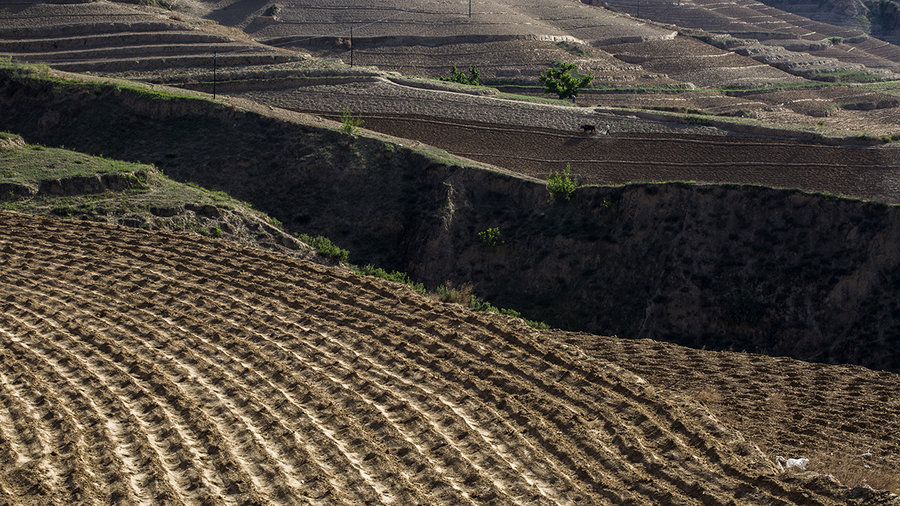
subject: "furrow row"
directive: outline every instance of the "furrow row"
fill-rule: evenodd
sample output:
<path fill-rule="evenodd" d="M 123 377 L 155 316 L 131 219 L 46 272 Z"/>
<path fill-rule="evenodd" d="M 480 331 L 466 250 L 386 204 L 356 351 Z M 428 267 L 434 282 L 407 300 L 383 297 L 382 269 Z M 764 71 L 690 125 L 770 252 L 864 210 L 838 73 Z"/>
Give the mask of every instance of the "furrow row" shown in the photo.
<path fill-rule="evenodd" d="M 3 282 L 14 294 L 6 308 L 35 350 L 18 351 L 39 355 L 52 377 L 62 356 L 92 372 L 63 371 L 67 382 L 95 375 L 103 387 L 76 391 L 111 404 L 128 391 L 108 384 L 120 373 L 132 375 L 170 394 L 160 402 L 170 407 L 187 405 L 179 396 L 193 398 L 202 420 L 223 434 L 223 442 L 261 497 L 282 502 L 295 495 L 313 502 L 452 502 L 575 502 L 663 502 L 723 504 L 740 497 L 771 503 L 827 501 L 771 476 L 761 456 L 737 448 L 740 438 L 693 405 L 677 402 L 612 365 L 580 361 L 576 350 L 562 351 L 538 340 L 538 334 L 519 325 L 432 301 L 382 282 L 261 251 L 200 240 L 189 243 L 175 236 L 76 224 L 69 226 L 12 216 L 8 221 L 22 224 L 0 231 L 0 269 L 11 273 Z M 160 456 L 151 470 L 165 477 L 178 497 L 191 498 L 159 450 L 160 439 L 150 434 L 146 444 Z M 328 486 L 315 485 L 313 492 L 296 479 L 311 472 L 327 474 Z M 131 418 L 108 428 L 109 439 L 121 439 Z M 43 330 L 56 330 L 51 343 L 36 336 Z M 119 400 L 121 409 L 133 413 L 133 401 Z M 402 469 L 398 478 L 385 470 Z"/>
<path fill-rule="evenodd" d="M 142 504 L 183 499 L 191 494 L 183 493 L 187 486 L 178 483 L 176 468 L 189 465 L 189 460 L 182 459 L 172 466 L 166 462 L 166 451 L 162 450 L 163 442 L 158 439 L 155 423 L 137 418 L 134 408 L 128 401 L 129 395 L 118 392 L 117 375 L 108 373 L 107 365 L 90 352 L 80 355 L 75 351 L 80 333 L 90 333 L 89 329 L 56 327 L 52 319 L 26 309 L 33 301 L 26 298 L 21 305 L 14 303 L 11 309 L 8 304 L 5 315 L 25 330 L 9 336 L 6 345 L 22 354 L 42 362 L 45 368 L 59 374 L 72 385 L 78 385 L 83 396 L 90 400 L 102 422 L 113 449 L 126 475 L 135 501 Z"/>
<path fill-rule="evenodd" d="M 564 416 L 559 416 L 559 410 L 547 410 L 547 420 L 556 425 L 555 431 L 560 432 L 566 431 L 571 429 L 570 425 L 571 421 Z M 589 453 L 584 456 L 585 460 L 589 460 L 590 454 L 598 455 L 609 452 L 608 448 L 601 449 L 596 447 L 588 441 L 573 441 L 573 447 L 582 447 L 586 445 Z M 657 478 L 661 478 L 668 479 L 678 486 L 682 486 L 685 484 L 676 476 L 671 475 L 667 476 L 663 470 L 649 466 L 651 472 L 655 471 Z M 520 384 L 509 385 L 502 382 L 496 385 L 502 389 L 518 391 L 528 387 Z M 545 395 L 543 401 L 552 405 L 557 402 L 550 395 Z M 623 447 L 627 446 L 621 437 L 613 440 L 618 446 Z M 615 427 L 619 422 L 614 423 L 608 421 L 608 425 Z M 624 448 L 627 453 L 635 454 L 634 452 Z M 607 490 L 610 487 L 600 487 Z"/>
<path fill-rule="evenodd" d="M 358 293 L 352 290 L 356 286 L 342 286 L 339 284 L 335 288 L 335 292 L 327 294 L 331 297 L 326 296 L 324 302 L 326 305 L 331 304 L 332 314 L 337 315 L 342 314 L 342 307 L 353 306 L 349 301 L 344 301 L 339 299 L 346 293 Z M 555 398 L 565 397 L 561 391 L 555 391 L 542 382 L 533 377 L 529 377 L 521 371 L 516 370 L 516 367 L 508 364 L 497 364 L 501 367 L 505 367 L 507 371 L 522 376 L 526 381 L 535 382 L 540 385 L 542 390 L 549 390 L 553 395 L 547 397 L 545 401 L 552 404 Z M 686 486 L 678 476 L 673 476 L 670 477 L 673 483 L 681 487 Z M 478 362 L 491 361 L 491 354 L 476 357 Z M 289 286 L 277 286 L 272 289 L 277 290 L 281 293 L 288 293 Z M 404 328 L 415 328 L 416 326 L 413 321 L 404 321 Z M 358 309 L 360 300 L 358 298 L 353 301 Z M 446 356 L 453 356 L 455 352 L 447 352 Z M 621 438 L 616 442 L 621 446 L 623 446 Z M 626 452 L 632 454 L 636 453 L 632 449 L 631 451 Z M 334 301 L 335 297 L 339 300 Z M 389 323 L 390 318 L 385 324 Z M 430 352 L 434 352 L 434 350 L 429 350 Z M 422 322 L 414 322 L 418 324 Z M 454 350 L 457 352 L 460 350 Z"/>
<path fill-rule="evenodd" d="M 40 367 L 34 358 L 15 353 L 6 343 L 10 334 L 8 322 L 3 322 L 4 351 L 0 356 L 0 364 L 5 372 L 16 371 L 16 378 L 10 378 L 5 373 L 3 381 L 18 405 L 24 405 L 28 397 L 49 399 L 59 413 L 61 419 L 69 422 L 59 426 L 55 431 L 73 434 L 78 459 L 89 480 L 83 489 L 77 485 L 77 478 L 73 478 L 72 497 L 76 502 L 83 491 L 86 496 L 100 499 L 107 503 L 115 503 L 124 500 L 134 501 L 133 492 L 125 485 L 127 481 L 122 471 L 122 464 L 115 452 L 105 424 L 96 412 L 90 399 L 85 398 L 77 389 L 60 375 Z M 14 426 L 20 435 L 34 433 L 37 422 L 21 415 Z M 28 476 L 14 471 L 15 482 L 12 486 L 24 495 L 31 495 L 31 491 L 20 488 L 29 486 Z M 65 455 L 69 447 L 59 453 Z M 20 462 L 26 466 L 29 460 Z"/>
<path fill-rule="evenodd" d="M 134 346 L 118 346 L 121 341 L 131 344 L 127 326 L 133 329 L 142 326 L 145 322 L 128 322 L 132 324 L 116 328 L 117 341 L 109 341 L 94 333 L 89 345 L 100 355 L 106 355 L 110 362 L 121 363 L 119 374 L 131 374 L 139 380 L 144 380 L 152 376 L 156 385 L 143 388 L 158 405 L 166 404 L 156 397 L 166 387 L 179 390 L 177 395 L 198 401 L 202 413 L 215 422 L 215 428 L 224 435 L 224 444 L 207 450 L 206 454 L 201 456 L 197 448 L 201 446 L 196 442 L 178 441 L 176 427 L 197 427 L 197 421 L 187 421 L 177 424 L 155 416 L 151 418 L 153 425 L 147 432 L 164 434 L 169 440 L 168 448 L 178 448 L 179 442 L 194 450 L 193 462 L 203 462 L 202 457 L 221 454 L 224 448 L 232 451 L 243 473 L 250 477 L 258 491 L 281 502 L 293 502 L 293 498 L 299 495 L 272 484 L 291 483 L 285 476 L 279 476 L 273 468 L 279 465 L 271 463 L 271 453 L 257 447 L 261 438 L 257 429 L 247 424 L 250 415 L 233 413 L 239 409 L 235 403 L 247 404 L 248 397 L 235 394 L 236 400 L 223 395 L 221 389 L 229 391 L 230 383 L 224 382 L 210 391 L 211 381 L 221 382 L 222 377 L 207 379 L 194 367 L 187 365 L 166 369 L 165 359 L 171 360 L 171 351 L 158 342 L 156 347 L 142 345 L 138 343 Z M 90 318 L 89 314 L 77 314 L 83 307 L 102 312 L 108 309 L 101 305 L 92 306 L 87 299 L 83 299 L 65 309 L 76 316 L 66 324 L 71 327 L 73 336 L 94 331 L 78 321 Z M 204 470 L 207 480 L 206 485 L 211 487 L 213 497 L 219 487 L 210 484 L 213 478 L 232 463 L 224 461 L 217 468 Z M 141 349 L 156 354 L 157 367 L 139 363 L 138 353 Z M 183 361 L 197 363 L 196 357 L 187 356 Z M 185 355 L 189 353 L 184 347 L 174 352 Z M 318 491 L 314 496 L 321 497 L 330 494 Z M 178 336 L 173 336 L 169 341 L 178 343 Z M 138 396 L 134 393 L 123 392 L 124 396 Z M 285 438 L 286 431 L 276 432 Z M 180 463 L 184 468 L 189 459 Z M 167 385 L 160 385 L 159 381 L 167 381 Z M 314 476 L 319 473 L 313 472 L 308 476 Z M 81 343 L 72 343 L 74 348 Z M 232 492 L 236 484 L 232 484 Z"/>
<path fill-rule="evenodd" d="M 230 335 L 242 332 L 238 327 L 227 329 L 223 329 L 221 335 Z M 101 300 L 100 305 L 97 306 L 98 311 L 105 306 L 108 310 L 114 311 L 116 309 L 115 304 L 111 306 L 104 301 Z M 244 343 L 239 338 L 228 345 L 231 348 L 239 348 L 244 347 Z M 93 303 L 85 299 L 77 302 L 77 307 L 91 306 Z M 127 288 L 132 288 L 135 290 L 124 290 L 127 292 L 132 292 L 140 290 L 139 286 L 128 287 L 127 283 L 119 285 Z M 169 321 L 170 328 L 180 329 L 179 323 L 173 321 Z M 193 327 L 199 327 L 203 323 L 198 321 L 193 321 L 188 323 Z M 53 280 L 48 280 L 41 285 L 43 286 L 47 286 L 53 283 Z M 209 353 L 211 356 L 221 352 L 218 350 L 211 350 Z M 46 265 L 50 269 L 54 269 L 48 263 L 42 263 L 42 265 Z M 146 322 L 136 323 L 134 325 L 146 325 Z M 183 315 L 178 315 L 177 319 L 184 319 Z M 20 265 L 18 269 L 23 269 Z M 161 343 L 158 347 L 163 347 Z M 264 360 L 261 364 L 265 365 Z M 100 294 L 91 294 L 95 296 Z M 148 347 L 153 349 L 154 346 Z M 126 308 L 123 308 L 123 313 Z M 314 434 L 317 431 L 313 431 Z"/>
<path fill-rule="evenodd" d="M 195 321 L 184 313 L 173 316 L 177 321 L 170 322 L 173 328 L 180 328 L 180 325 L 199 326 L 203 322 Z M 239 334 L 243 331 L 236 322 L 231 322 L 232 327 L 224 329 L 216 335 L 222 336 L 225 335 L 230 336 Z M 120 281 L 115 284 L 125 292 L 133 294 L 140 291 L 140 287 L 136 285 L 132 286 L 126 281 Z M 228 345 L 229 348 L 238 347 L 242 347 L 246 348 L 252 337 L 239 336 L 239 339 Z M 341 376 L 353 375 L 353 370 L 342 370 L 335 373 Z M 116 308 L 115 303 L 111 305 L 104 301 L 101 307 L 106 307 L 115 310 Z M 265 333 L 277 333 L 282 331 L 279 329 L 267 328 Z M 210 356 L 221 353 L 221 350 L 211 349 L 208 354 Z M 170 303 L 165 304 L 171 309 L 173 304 L 177 304 L 173 298 Z M 387 395 L 388 391 L 383 391 L 375 394 L 379 396 Z M 244 355 L 242 359 L 250 360 L 254 357 Z M 91 303 L 87 301 L 78 301 L 79 305 Z M 298 360 L 303 358 L 305 355 L 294 355 Z M 42 261 L 42 265 L 48 266 L 48 268 L 53 269 L 50 265 Z M 47 281 L 43 285 L 52 284 L 52 281 Z M 88 291 L 92 290 L 91 286 L 86 286 Z M 265 367 L 265 362 L 262 362 L 261 367 Z M 91 295 L 100 296 L 96 292 Z M 329 362 L 325 362 L 326 366 L 330 366 Z M 253 372 L 259 372 L 257 367 Z M 448 442 L 445 437 L 444 445 Z M 219 312 L 216 314 L 223 314 Z"/>

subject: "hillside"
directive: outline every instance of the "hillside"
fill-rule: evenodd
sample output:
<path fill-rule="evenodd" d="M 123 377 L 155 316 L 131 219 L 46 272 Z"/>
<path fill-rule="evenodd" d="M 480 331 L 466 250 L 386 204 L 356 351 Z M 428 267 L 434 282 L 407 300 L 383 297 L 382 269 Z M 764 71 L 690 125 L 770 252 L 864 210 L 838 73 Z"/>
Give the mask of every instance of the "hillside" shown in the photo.
<path fill-rule="evenodd" d="M 579 351 L 498 316 L 480 316 L 429 300 L 391 285 L 275 254 L 194 238 L 79 222 L 64 223 L 0 211 L 0 247 L 4 308 L 0 316 L 0 398 L 4 454 L 0 490 L 7 501 L 193 502 L 222 501 L 248 503 L 330 502 L 479 503 L 763 502 L 829 504 L 888 499 L 864 488 L 851 491 L 826 478 L 806 473 L 780 475 L 755 447 L 695 404 L 663 391 L 609 363 L 583 360 Z"/>
<path fill-rule="evenodd" d="M 422 0 L 410 2 L 191 0 L 49 0 L 0 3 L 0 504 L 900 504 L 900 137 L 900 50 L 837 19 L 802 17 L 750 0 L 607 0 L 473 0 Z M 597 77 L 573 102 L 545 98 L 536 76 L 554 60 L 568 60 Z M 487 85 L 471 86 L 437 80 L 453 66 L 478 65 Z M 552 173 L 565 168 L 577 179 L 567 194 Z M 800 456 L 810 459 L 804 470 L 787 465 Z"/>
<path fill-rule="evenodd" d="M 478 65 L 486 82 L 516 92 L 542 94 L 536 78 L 553 60 L 566 60 L 595 75 L 594 90 L 585 90 L 579 103 L 615 108 L 648 109 L 754 119 L 761 125 L 776 125 L 828 135 L 855 135 L 886 139 L 900 134 L 896 123 L 897 87 L 890 79 L 900 53 L 895 46 L 868 38 L 856 40 L 843 31 L 817 25 L 819 31 L 798 21 L 786 32 L 736 32 L 735 37 L 717 30 L 709 32 L 652 23 L 605 9 L 566 0 L 542 0 L 524 5 L 508 1 L 475 2 L 472 17 L 453 14 L 461 8 L 454 2 L 431 0 L 420 7 L 385 2 L 368 9 L 347 9 L 328 3 L 311 8 L 300 2 L 251 5 L 227 0 L 214 2 L 184 0 L 166 3 L 171 10 L 108 2 L 0 5 L 0 52 L 21 61 L 49 64 L 58 69 L 187 86 L 213 92 L 213 81 L 229 85 L 219 92 L 268 91 L 267 104 L 289 91 L 332 96 L 327 102 L 289 104 L 284 107 L 334 114 L 337 103 L 381 101 L 381 86 L 362 87 L 358 84 L 388 71 L 432 77 L 449 75 L 451 65 Z M 444 99 L 439 93 L 404 98 L 417 104 L 426 116 L 445 119 L 428 111 L 428 104 Z M 347 67 L 350 57 L 346 30 L 355 26 L 354 67 Z M 417 138 L 418 130 L 402 124 L 404 138 Z M 765 12 L 774 22 L 786 23 L 773 12 Z M 718 19 L 706 8 L 701 19 Z M 357 113 L 379 114 L 363 105 Z M 853 85 L 874 80 L 873 84 L 863 87 Z M 535 117 L 529 126 L 543 126 Z M 821 42 L 843 38 L 840 44 Z M 470 105 L 474 112 L 487 105 Z M 321 90 L 309 84 L 330 85 Z M 309 57 L 309 51 L 327 60 Z"/>
<path fill-rule="evenodd" d="M 246 103 L 244 109 L 156 89 L 54 81 L 45 75 L 7 79 L 5 127 L 48 144 L 64 144 L 92 154 L 102 152 L 121 159 L 152 162 L 174 178 L 230 193 L 283 222 L 288 231 L 325 235 L 350 252 L 351 262 L 375 264 L 408 273 L 432 289 L 445 282 L 473 284 L 478 294 L 497 304 L 564 328 L 632 337 L 657 337 L 696 346 L 757 351 L 836 363 L 853 363 L 895 371 L 900 367 L 896 343 L 900 321 L 895 287 L 900 263 L 893 245 L 900 233 L 896 206 L 756 187 L 729 185 L 632 185 L 580 189 L 571 203 L 549 203 L 545 184 L 495 169 L 487 170 L 429 149 L 410 149 L 397 139 L 348 135 L 337 130 L 338 124 Z M 891 167 L 878 165 L 883 178 L 852 181 L 881 190 L 898 191 Z M 499 228 L 506 244 L 486 249 L 476 237 L 488 228 Z M 886 153 L 885 149 L 847 146 L 846 151 Z"/>
<path fill-rule="evenodd" d="M 106 159 L 62 149 L 27 144 L 18 136 L 0 132 L 0 208 L 26 213 L 110 223 L 151 230 L 190 232 L 310 258 L 315 256 L 308 246 L 272 225 L 269 217 L 221 192 L 211 192 L 194 185 L 178 183 L 164 176 L 155 167 Z"/>

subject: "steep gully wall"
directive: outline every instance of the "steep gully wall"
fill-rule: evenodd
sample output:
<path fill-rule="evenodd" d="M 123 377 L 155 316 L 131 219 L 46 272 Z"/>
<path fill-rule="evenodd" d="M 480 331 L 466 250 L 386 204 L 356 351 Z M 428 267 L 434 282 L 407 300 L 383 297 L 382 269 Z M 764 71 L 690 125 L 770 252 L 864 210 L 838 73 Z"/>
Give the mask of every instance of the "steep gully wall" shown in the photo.
<path fill-rule="evenodd" d="M 564 328 L 629 337 L 652 337 L 700 347 L 743 349 L 812 360 L 852 363 L 900 371 L 900 209 L 895 206 L 755 187 L 672 184 L 579 189 L 572 202 L 548 203 L 546 188 L 540 182 L 474 168 L 446 164 L 400 146 L 362 137 L 353 139 L 336 132 L 196 100 L 152 100 L 131 91 L 99 86 L 61 86 L 38 80 L 0 77 L 0 129 L 22 134 L 26 140 L 124 159 L 153 163 L 173 178 L 227 191 L 282 220 L 288 229 L 326 235 L 351 251 L 351 260 L 405 271 L 432 287 L 445 281 L 473 283 L 477 292 L 492 302 Z M 477 241 L 477 232 L 499 226 L 505 244 L 490 248 Z"/>

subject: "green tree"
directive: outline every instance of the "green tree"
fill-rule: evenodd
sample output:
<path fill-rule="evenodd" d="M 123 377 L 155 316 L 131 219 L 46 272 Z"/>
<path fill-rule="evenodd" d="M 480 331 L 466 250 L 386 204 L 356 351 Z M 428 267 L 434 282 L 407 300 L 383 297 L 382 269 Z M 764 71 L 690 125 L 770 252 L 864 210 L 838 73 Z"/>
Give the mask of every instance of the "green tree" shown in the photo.
<path fill-rule="evenodd" d="M 571 167 L 568 162 L 563 172 L 557 172 L 551 171 L 547 179 L 547 186 L 551 202 L 565 200 L 570 200 L 578 187 L 578 182 L 576 178 L 570 176 Z"/>
<path fill-rule="evenodd" d="M 576 65 L 560 61 L 555 61 L 551 67 L 542 73 L 539 78 L 540 82 L 544 85 L 546 93 L 554 93 L 558 95 L 560 99 L 567 99 L 571 98 L 574 102 L 580 88 L 588 86 L 592 81 L 594 77 L 592 74 L 582 75 L 577 72 Z"/>
<path fill-rule="evenodd" d="M 457 65 L 452 65 L 451 74 L 449 77 L 441 77 L 440 80 L 453 82 L 470 85 L 479 86 L 482 84 L 480 80 L 480 71 L 475 64 L 469 67 L 469 74 L 467 75 L 463 72 L 458 70 Z"/>
<path fill-rule="evenodd" d="M 341 115 L 340 120 L 342 124 L 341 129 L 344 133 L 351 135 L 355 135 L 355 134 L 359 128 L 364 122 L 361 117 L 361 115 L 353 116 L 348 108 L 346 107 Z"/>

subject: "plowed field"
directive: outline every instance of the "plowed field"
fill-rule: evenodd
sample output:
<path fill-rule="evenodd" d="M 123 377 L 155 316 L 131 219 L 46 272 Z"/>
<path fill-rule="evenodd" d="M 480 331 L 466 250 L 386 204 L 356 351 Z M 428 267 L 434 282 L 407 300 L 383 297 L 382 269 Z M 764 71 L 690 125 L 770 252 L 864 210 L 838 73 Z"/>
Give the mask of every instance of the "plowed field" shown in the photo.
<path fill-rule="evenodd" d="M 720 424 L 696 403 L 657 388 L 610 363 L 585 358 L 580 351 L 507 317 L 481 315 L 428 299 L 395 285 L 271 253 L 214 241 L 78 222 L 64 222 L 2 212 L 0 226 L 0 502 L 31 503 L 388 503 L 410 504 L 509 503 L 784 503 L 823 504 L 847 502 L 847 490 L 809 474 L 775 474 L 767 458 L 736 432 Z"/>

